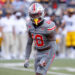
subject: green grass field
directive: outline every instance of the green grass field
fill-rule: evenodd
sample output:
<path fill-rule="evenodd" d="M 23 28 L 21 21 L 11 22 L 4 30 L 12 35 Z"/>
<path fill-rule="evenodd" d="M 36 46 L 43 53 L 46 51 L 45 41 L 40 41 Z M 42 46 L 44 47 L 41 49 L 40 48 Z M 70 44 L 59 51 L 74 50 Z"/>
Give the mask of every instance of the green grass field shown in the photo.
<path fill-rule="evenodd" d="M 0 60 L 0 75 L 35 75 L 34 70 L 34 63 L 32 59 L 30 62 L 30 67 L 26 69 L 26 68 L 23 67 L 24 61 L 25 60 Z M 75 75 L 75 60 L 73 59 L 55 59 L 49 71 L 48 70 L 48 75 Z"/>

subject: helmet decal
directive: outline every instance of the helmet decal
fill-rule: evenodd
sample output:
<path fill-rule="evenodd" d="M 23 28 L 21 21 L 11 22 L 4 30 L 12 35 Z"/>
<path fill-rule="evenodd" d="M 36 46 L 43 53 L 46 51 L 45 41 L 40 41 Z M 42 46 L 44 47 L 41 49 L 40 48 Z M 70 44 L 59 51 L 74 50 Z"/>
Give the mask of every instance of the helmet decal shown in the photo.
<path fill-rule="evenodd" d="M 33 7 L 33 12 L 35 12 L 36 8 L 36 4 L 34 2 Z"/>

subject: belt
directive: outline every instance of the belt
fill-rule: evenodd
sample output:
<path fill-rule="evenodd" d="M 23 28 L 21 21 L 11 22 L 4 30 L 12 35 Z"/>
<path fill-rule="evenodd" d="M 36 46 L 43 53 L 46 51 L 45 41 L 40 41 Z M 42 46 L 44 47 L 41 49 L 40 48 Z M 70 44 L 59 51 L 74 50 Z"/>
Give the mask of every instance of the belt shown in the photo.
<path fill-rule="evenodd" d="M 52 47 L 50 46 L 47 47 L 42 49 L 36 49 L 39 51 L 45 51 L 50 49 Z"/>

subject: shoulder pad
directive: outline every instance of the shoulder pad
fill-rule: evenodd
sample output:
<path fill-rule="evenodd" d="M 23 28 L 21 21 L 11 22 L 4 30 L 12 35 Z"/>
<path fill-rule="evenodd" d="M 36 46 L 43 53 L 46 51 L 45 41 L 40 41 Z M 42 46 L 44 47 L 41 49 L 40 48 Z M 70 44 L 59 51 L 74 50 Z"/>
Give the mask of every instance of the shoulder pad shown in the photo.
<path fill-rule="evenodd" d="M 51 21 L 47 21 L 46 24 L 47 22 L 46 27 L 46 29 L 49 31 L 55 30 L 56 28 L 56 27 L 55 23 Z"/>

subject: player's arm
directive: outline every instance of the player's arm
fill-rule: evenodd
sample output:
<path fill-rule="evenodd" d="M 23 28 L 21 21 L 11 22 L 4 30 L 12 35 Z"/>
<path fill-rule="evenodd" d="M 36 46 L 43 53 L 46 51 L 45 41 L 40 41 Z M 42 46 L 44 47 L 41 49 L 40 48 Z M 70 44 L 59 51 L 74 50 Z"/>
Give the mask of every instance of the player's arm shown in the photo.
<path fill-rule="evenodd" d="M 53 39 L 54 41 L 55 38 L 54 37 L 56 33 L 55 29 L 56 31 L 56 26 L 54 22 L 50 22 L 52 23 L 49 25 L 47 25 L 46 32 L 47 36 L 49 36 L 50 40 Z"/>
<path fill-rule="evenodd" d="M 31 36 L 30 32 L 28 32 L 28 40 L 26 48 L 25 57 L 25 62 L 24 67 L 27 68 L 29 64 L 29 58 L 31 53 L 33 40 Z"/>
<path fill-rule="evenodd" d="M 0 25 L 0 32 L 2 32 L 2 27 Z"/>
<path fill-rule="evenodd" d="M 31 52 L 33 40 L 31 36 L 30 32 L 28 32 L 28 40 L 26 49 L 26 53 L 24 54 L 26 54 L 25 59 L 29 59 Z"/>
<path fill-rule="evenodd" d="M 63 30 L 66 24 L 66 22 L 62 22 L 61 26 L 60 26 Z"/>
<path fill-rule="evenodd" d="M 56 34 L 55 30 L 53 31 L 49 34 L 47 36 L 48 40 L 51 41 L 56 41 L 55 34 Z"/>
<path fill-rule="evenodd" d="M 55 48 L 56 46 L 56 36 L 55 38 L 56 32 L 56 26 L 54 22 L 53 21 L 47 29 L 48 33 L 47 31 L 47 38 L 49 42 L 51 47 Z"/>
<path fill-rule="evenodd" d="M 0 26 L 0 31 L 2 35 L 2 39 L 4 39 L 3 27 L 4 26 Z"/>

